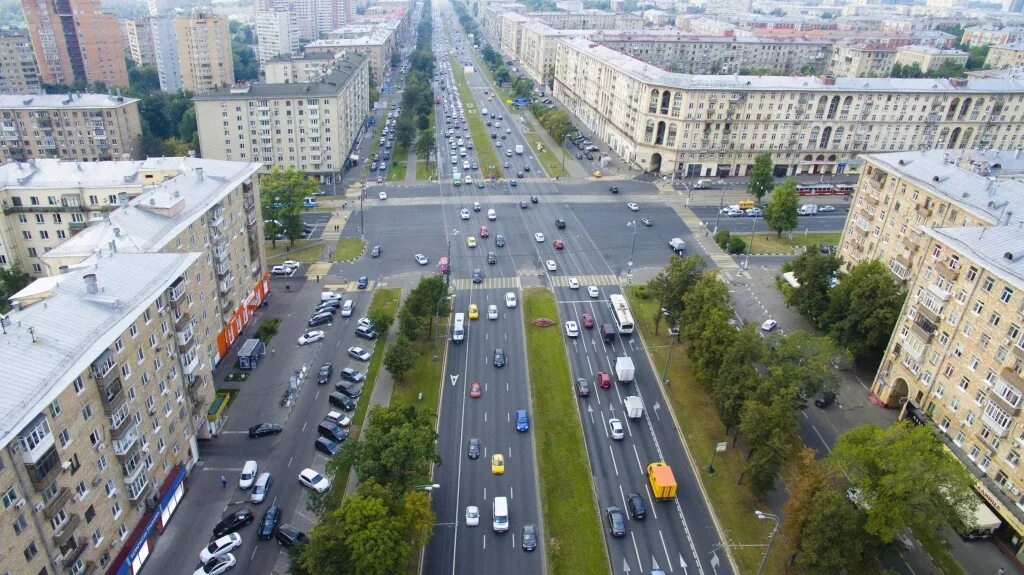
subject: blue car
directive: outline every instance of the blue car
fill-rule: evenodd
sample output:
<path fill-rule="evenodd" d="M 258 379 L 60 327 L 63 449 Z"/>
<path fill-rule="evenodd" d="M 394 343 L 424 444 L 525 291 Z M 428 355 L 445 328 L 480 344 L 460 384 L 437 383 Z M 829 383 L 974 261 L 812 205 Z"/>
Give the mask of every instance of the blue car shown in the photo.
<path fill-rule="evenodd" d="M 517 187 L 517 181 L 514 179 L 513 179 L 509 181 L 510 188 L 511 187 Z"/>
<path fill-rule="evenodd" d="M 526 410 L 516 410 L 516 428 L 518 432 L 524 432 L 528 431 L 529 427 L 529 418 Z"/>
<path fill-rule="evenodd" d="M 358 280 L 358 288 L 361 289 L 366 289 L 368 285 L 368 277 L 364 275 L 365 276 L 360 276 Z"/>

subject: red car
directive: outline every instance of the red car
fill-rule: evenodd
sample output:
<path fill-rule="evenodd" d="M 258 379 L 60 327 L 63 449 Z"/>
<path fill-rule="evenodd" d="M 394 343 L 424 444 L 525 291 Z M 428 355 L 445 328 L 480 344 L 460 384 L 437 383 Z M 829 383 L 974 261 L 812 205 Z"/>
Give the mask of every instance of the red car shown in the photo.
<path fill-rule="evenodd" d="M 594 319 L 592 315 L 588 313 L 584 313 L 581 317 L 581 322 L 584 327 L 589 329 L 594 327 L 595 323 Z"/>
<path fill-rule="evenodd" d="M 606 372 L 599 372 L 596 377 L 599 387 L 607 389 L 611 387 L 612 380 L 610 374 Z"/>
<path fill-rule="evenodd" d="M 479 234 L 481 238 L 485 238 L 489 237 L 489 232 L 486 226 L 481 226 L 480 229 Z"/>
<path fill-rule="evenodd" d="M 472 381 L 470 389 L 470 398 L 477 398 L 481 397 L 482 393 L 482 389 L 480 383 L 477 381 Z"/>
<path fill-rule="evenodd" d="M 561 250 L 564 248 L 564 244 L 562 240 L 555 240 L 553 243 L 553 247 L 557 250 Z"/>

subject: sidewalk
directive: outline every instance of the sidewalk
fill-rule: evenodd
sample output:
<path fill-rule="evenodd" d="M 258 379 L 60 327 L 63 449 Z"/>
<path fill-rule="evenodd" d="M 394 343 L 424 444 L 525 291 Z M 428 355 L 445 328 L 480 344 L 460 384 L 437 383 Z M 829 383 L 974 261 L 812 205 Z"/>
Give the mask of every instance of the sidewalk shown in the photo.
<path fill-rule="evenodd" d="M 412 145 L 408 151 L 407 158 L 406 173 L 403 182 L 416 182 L 416 168 L 418 159 L 414 147 Z"/>

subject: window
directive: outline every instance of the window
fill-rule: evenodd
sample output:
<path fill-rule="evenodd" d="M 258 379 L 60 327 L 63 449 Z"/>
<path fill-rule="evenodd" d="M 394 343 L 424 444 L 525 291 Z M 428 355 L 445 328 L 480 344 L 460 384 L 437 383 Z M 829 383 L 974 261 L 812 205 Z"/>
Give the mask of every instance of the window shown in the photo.
<path fill-rule="evenodd" d="M 958 446 L 962 446 L 965 439 L 965 434 L 964 436 L 963 432 L 958 432 L 956 436 L 954 438 L 954 443 Z"/>
<path fill-rule="evenodd" d="M 1010 465 L 1015 467 L 1019 464 L 1020 460 L 1020 454 L 1016 451 L 1011 451 L 1006 454 L 1005 461 Z"/>
<path fill-rule="evenodd" d="M 119 352 L 123 351 L 124 345 L 122 340 L 120 337 L 115 340 L 114 345 L 116 351 Z"/>
<path fill-rule="evenodd" d="M 135 323 L 133 322 L 129 327 L 129 332 L 132 338 L 133 338 L 137 337 L 138 333 L 137 327 Z"/>
<path fill-rule="evenodd" d="M 55 399 L 49 406 L 49 411 L 52 418 L 56 418 L 60 415 L 62 410 L 59 401 L 59 399 Z"/>
<path fill-rule="evenodd" d="M 80 499 L 84 499 L 89 490 L 84 481 L 80 481 L 76 486 L 75 490 Z M 87 519 L 88 517 L 88 511 L 92 510 L 92 506 L 87 512 Z"/>
<path fill-rule="evenodd" d="M 122 513 L 122 509 L 119 503 L 115 501 L 111 508 L 112 517 L 116 520 Z"/>
<path fill-rule="evenodd" d="M 966 279 L 972 283 L 977 277 L 978 273 L 978 269 L 974 266 L 970 266 L 966 275 Z"/>
<path fill-rule="evenodd" d="M 976 315 L 980 315 L 984 309 L 984 302 L 980 300 L 977 300 L 972 308 L 972 312 Z"/>
<path fill-rule="evenodd" d="M 129 532 L 127 527 L 123 524 L 121 524 L 118 528 L 118 532 L 120 540 L 123 541 L 128 534 Z"/>
<path fill-rule="evenodd" d="M 7 509 L 11 507 L 18 499 L 18 494 L 14 487 L 9 487 L 7 491 L 0 497 L 0 501 L 2 501 L 4 508 Z"/>
<path fill-rule="evenodd" d="M 86 510 L 84 514 L 87 523 L 91 523 L 91 521 L 95 518 L 96 514 L 94 506 L 90 505 Z M 84 483 L 80 485 L 84 488 Z"/>
<path fill-rule="evenodd" d="M 1009 287 L 1004 287 L 1003 291 L 1000 297 L 1000 300 L 1005 303 L 1008 303 L 1012 298 L 1013 293 L 1013 289 Z"/>
<path fill-rule="evenodd" d="M 59 433 L 58 437 L 60 444 L 62 448 L 66 448 L 71 442 L 71 437 L 69 431 L 65 428 Z"/>
<path fill-rule="evenodd" d="M 87 403 L 82 409 L 82 415 L 84 420 L 87 421 L 92 418 L 93 414 L 91 407 L 91 403 Z"/>
<path fill-rule="evenodd" d="M 976 356 L 972 355 L 968 363 L 968 368 L 972 370 L 972 371 L 976 371 L 980 363 L 980 359 Z"/>
<path fill-rule="evenodd" d="M 960 382 L 959 385 L 959 389 L 962 391 L 967 391 L 969 387 L 970 383 L 970 379 L 966 377 L 962 377 Z"/>
<path fill-rule="evenodd" d="M 989 323 L 993 326 L 998 326 L 999 323 L 1001 319 L 1001 315 L 997 312 L 993 312 L 990 317 Z"/>
<path fill-rule="evenodd" d="M 136 353 L 137 359 L 137 361 L 141 363 L 145 360 L 145 355 L 144 351 L 141 347 L 139 348 L 138 348 Z"/>
<path fill-rule="evenodd" d="M 97 461 L 97 466 L 99 470 L 101 472 L 105 470 L 108 465 L 107 461 L 105 456 L 101 456 Z"/>
<path fill-rule="evenodd" d="M 36 544 L 33 540 L 24 550 L 23 553 L 26 561 L 29 562 L 37 555 L 38 551 Z"/>
<path fill-rule="evenodd" d="M 992 276 L 987 276 L 982 284 L 982 289 L 987 292 L 991 291 L 994 286 L 995 280 Z"/>
<path fill-rule="evenodd" d="M 104 538 L 103 538 L 99 529 L 98 529 L 92 534 L 91 539 L 93 546 L 98 548 L 102 543 Z"/>
<path fill-rule="evenodd" d="M 23 514 L 19 514 L 17 518 L 13 521 L 13 527 L 16 534 L 19 535 L 27 528 L 27 522 Z"/>

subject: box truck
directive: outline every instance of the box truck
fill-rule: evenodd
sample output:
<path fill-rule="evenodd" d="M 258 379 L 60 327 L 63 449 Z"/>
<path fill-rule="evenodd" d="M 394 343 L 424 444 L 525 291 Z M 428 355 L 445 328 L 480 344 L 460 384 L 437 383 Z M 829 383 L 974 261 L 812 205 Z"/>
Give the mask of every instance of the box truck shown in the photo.
<path fill-rule="evenodd" d="M 515 153 L 519 155 L 522 155 L 524 151 L 523 145 L 519 144 L 518 143 L 515 147 Z"/>
<path fill-rule="evenodd" d="M 642 399 L 637 396 L 627 396 L 624 400 L 624 404 L 627 417 L 634 420 L 642 418 L 644 408 Z"/>
<path fill-rule="evenodd" d="M 632 383 L 634 381 L 635 373 L 635 367 L 631 357 L 625 356 L 616 358 L 615 367 L 616 377 L 620 384 Z"/>
<path fill-rule="evenodd" d="M 653 498 L 657 500 L 669 500 L 675 497 L 677 490 L 677 484 L 672 471 L 669 465 L 663 462 L 655 462 L 649 464 L 647 468 L 648 476 Z"/>

